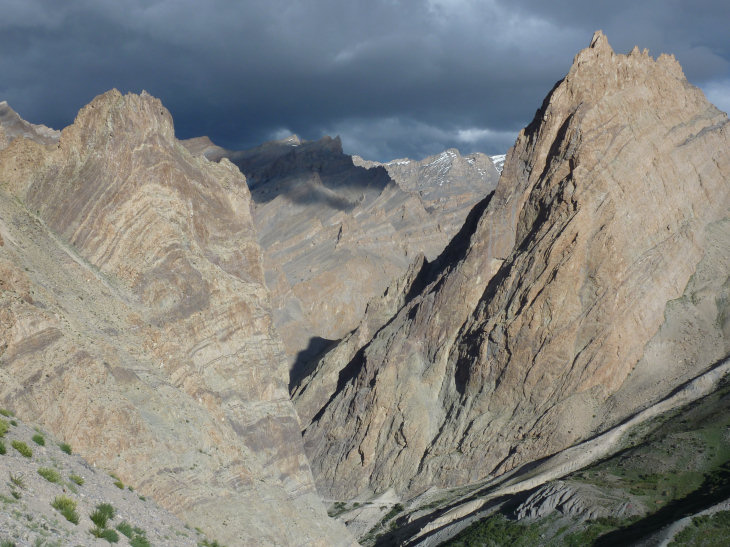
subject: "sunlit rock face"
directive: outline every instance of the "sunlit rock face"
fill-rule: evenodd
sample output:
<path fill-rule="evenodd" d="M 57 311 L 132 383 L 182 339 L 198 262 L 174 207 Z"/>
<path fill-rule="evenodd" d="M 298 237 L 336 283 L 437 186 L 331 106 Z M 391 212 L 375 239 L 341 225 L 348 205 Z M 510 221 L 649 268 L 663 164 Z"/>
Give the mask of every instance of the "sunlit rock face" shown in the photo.
<path fill-rule="evenodd" d="M 288 396 L 288 373 L 281 341 L 275 331 L 252 217 L 250 192 L 240 171 L 226 159 L 218 164 L 192 155 L 175 138 L 171 116 L 158 100 L 146 94 L 124 96 L 112 90 L 83 107 L 74 123 L 57 135 L 2 118 L 4 150 L 0 151 L 0 402 L 26 420 L 35 422 L 67 441 L 90 462 L 109 470 L 191 524 L 228 545 L 332 545 L 352 542 L 343 528 L 328 518 L 316 492 L 301 441 L 299 423 Z"/>
<path fill-rule="evenodd" d="M 636 49 L 627 55 L 615 54 L 600 31 L 576 58 L 566 77 L 556 85 L 508 154 L 496 192 L 476 208 L 477 219 L 451 242 L 449 257 L 403 278 L 402 299 L 385 299 L 355 332 L 322 358 L 294 396 L 303 421 L 305 443 L 320 491 L 340 499 L 391 488 L 407 496 L 435 485 L 459 485 L 504 472 L 583 440 L 671 391 L 675 386 L 712 365 L 729 351 L 728 299 L 730 262 L 730 147 L 727 116 L 708 102 L 702 92 L 687 82 L 675 58 L 663 54 L 656 60 Z"/>

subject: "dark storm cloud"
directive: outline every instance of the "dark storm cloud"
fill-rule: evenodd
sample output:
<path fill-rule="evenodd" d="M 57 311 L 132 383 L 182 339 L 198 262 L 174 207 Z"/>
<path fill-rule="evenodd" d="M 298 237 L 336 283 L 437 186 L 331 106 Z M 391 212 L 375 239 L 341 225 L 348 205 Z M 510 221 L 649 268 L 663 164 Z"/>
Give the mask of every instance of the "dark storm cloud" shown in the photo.
<path fill-rule="evenodd" d="M 617 1 L 603 3 L 579 1 L 376 0 L 360 1 L 325 0 L 215 1 L 0 0 L 0 96 L 30 121 L 61 127 L 71 122 L 77 110 L 97 94 L 112 87 L 138 92 L 144 89 L 161 98 L 175 118 L 177 134 L 182 138 L 206 134 L 218 143 L 231 148 L 247 147 L 291 131 L 311 139 L 326 133 L 339 133 L 347 150 L 374 159 L 428 155 L 454 145 L 464 151 L 502 152 L 512 143 L 518 130 L 528 123 L 546 92 L 565 74 L 575 53 L 587 45 L 594 30 L 602 27 L 617 52 L 628 51 L 635 43 L 656 53 L 675 52 L 691 82 L 701 86 L 721 108 L 730 108 L 730 38 L 725 28 L 730 17 L 727 2 Z"/>

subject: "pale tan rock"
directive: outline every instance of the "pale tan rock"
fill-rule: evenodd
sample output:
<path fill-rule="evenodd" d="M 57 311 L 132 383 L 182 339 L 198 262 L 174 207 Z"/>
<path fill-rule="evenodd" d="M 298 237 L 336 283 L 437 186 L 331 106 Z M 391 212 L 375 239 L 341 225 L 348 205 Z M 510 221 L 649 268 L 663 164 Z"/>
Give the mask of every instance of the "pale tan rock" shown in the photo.
<path fill-rule="evenodd" d="M 89 462 L 113 472 L 191 524 L 229 545 L 328 545 L 352 542 L 345 530 L 328 518 L 314 487 L 299 433 L 299 422 L 287 395 L 288 374 L 281 343 L 274 329 L 251 214 L 250 194 L 240 171 L 226 159 L 217 164 L 190 154 L 175 138 L 171 117 L 160 101 L 146 94 L 123 96 L 115 90 L 95 98 L 62 133 L 57 145 L 50 147 L 19 137 L 0 153 L 0 280 L 0 401 L 24 419 L 35 422 L 72 444 Z"/>
<path fill-rule="evenodd" d="M 0 150 L 6 147 L 10 142 L 16 138 L 21 137 L 36 141 L 42 144 L 51 145 L 56 144 L 60 136 L 60 131 L 55 130 L 44 125 L 36 124 L 32 124 L 24 120 L 10 107 L 5 100 L 0 103 Z"/>
<path fill-rule="evenodd" d="M 247 175 L 255 205 L 254 220 L 263 252 L 266 283 L 271 291 L 275 325 L 282 337 L 292 372 L 292 386 L 307 372 L 312 359 L 334 341 L 343 338 L 356 328 L 364 316 L 368 302 L 382 293 L 394 279 L 404 274 L 419 253 L 434 260 L 462 225 L 472 206 L 493 190 L 499 175 L 488 157 L 481 154 L 462 156 L 454 148 L 421 161 L 401 160 L 380 164 L 344 154 L 339 138 L 326 137 L 318 141 L 303 141 L 294 135 L 250 150 L 231 152 L 215 146 L 206 138 L 192 139 L 183 144 L 193 152 L 215 161 L 227 156 Z"/>
<path fill-rule="evenodd" d="M 342 371 L 336 391 L 315 409 L 308 400 L 305 442 L 320 492 L 340 499 L 390 488 L 408 496 L 434 485 L 459 485 L 501 473 L 570 446 L 664 396 L 679 383 L 703 371 L 728 349 L 727 304 L 721 297 L 727 291 L 730 195 L 730 145 L 727 116 L 708 103 L 701 91 L 687 83 L 675 58 L 663 54 L 656 61 L 645 53 L 615 54 L 600 31 L 588 47 L 577 55 L 568 75 L 554 88 L 508 154 L 500 182 L 471 234 L 462 234 L 463 250 L 447 265 L 430 273 L 430 278 L 372 338 L 362 342 L 355 358 L 343 363 L 324 363 L 342 349 L 334 348 L 318 366 L 330 378 Z M 683 345 L 683 354 L 671 355 L 678 327 L 690 308 L 698 318 L 690 332 L 700 339 Z M 304 386 L 305 392 L 319 389 L 316 374 Z M 714 279 L 698 286 L 690 281 L 693 274 Z M 672 305 L 679 298 L 686 311 L 672 316 Z M 696 350 L 710 344 L 715 350 Z M 669 381 L 650 381 L 664 375 Z"/>

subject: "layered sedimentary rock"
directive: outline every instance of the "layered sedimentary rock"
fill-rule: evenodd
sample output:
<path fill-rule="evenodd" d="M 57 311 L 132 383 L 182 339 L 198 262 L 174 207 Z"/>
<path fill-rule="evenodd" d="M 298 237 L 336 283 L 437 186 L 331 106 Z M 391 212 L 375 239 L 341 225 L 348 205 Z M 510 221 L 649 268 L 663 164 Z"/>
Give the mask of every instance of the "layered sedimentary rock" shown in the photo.
<path fill-rule="evenodd" d="M 728 117 L 709 103 L 700 90 L 688 84 L 676 59 L 663 54 L 655 60 L 637 49 L 626 55 L 616 55 L 599 31 L 588 48 L 578 54 L 567 76 L 556 85 L 508 154 L 495 194 L 482 202 L 473 227 L 456 237 L 450 257 L 410 276 L 414 283 L 392 317 L 379 319 L 375 334 L 364 324 L 360 339 L 348 338 L 321 359 L 314 374 L 305 380 L 295 400 L 305 418 L 305 443 L 320 491 L 340 499 L 393 488 L 405 496 L 434 485 L 457 485 L 499 474 L 557 451 L 608 427 L 704 370 L 730 351 L 728 292 L 730 285 L 730 143 Z"/>
<path fill-rule="evenodd" d="M 400 276 L 420 252 L 430 259 L 435 258 L 462 224 L 470 208 L 494 188 L 499 175 L 487 156 L 476 154 L 463 157 L 454 149 L 422 161 L 400 160 L 381 165 L 344 154 L 339 138 L 307 142 L 292 136 L 248 150 L 232 152 L 216 147 L 206 138 L 193 139 L 185 143 L 190 150 L 214 160 L 227 157 L 237 165 L 247 177 L 255 205 L 254 218 L 264 256 L 265 281 L 272 292 L 275 325 L 282 336 L 292 368 L 293 384 L 319 352 L 357 327 L 362 318 L 369 300 L 381 294 L 392 280 Z"/>
<path fill-rule="evenodd" d="M 327 517 L 315 490 L 299 434 L 299 423 L 287 394 L 288 373 L 280 340 L 274 330 L 251 213 L 250 193 L 239 170 L 225 159 L 218 164 L 190 154 L 175 138 L 171 116 L 157 99 L 111 91 L 90 102 L 56 140 L 14 138 L 0 154 L 0 402 L 23 418 L 37 423 L 70 443 L 88 460 L 109 471 L 225 544 L 327 545 L 349 543 L 347 532 Z"/>

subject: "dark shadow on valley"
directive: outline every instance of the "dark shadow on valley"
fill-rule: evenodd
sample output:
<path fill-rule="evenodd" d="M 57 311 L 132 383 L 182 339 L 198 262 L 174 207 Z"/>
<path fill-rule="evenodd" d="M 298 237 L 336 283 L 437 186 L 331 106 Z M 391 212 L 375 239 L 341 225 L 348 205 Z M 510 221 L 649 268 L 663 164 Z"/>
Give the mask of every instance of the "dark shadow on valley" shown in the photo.
<path fill-rule="evenodd" d="M 312 337 L 309 341 L 307 348 L 300 351 L 297 355 L 289 373 L 289 392 L 291 393 L 298 388 L 303 380 L 313 372 L 319 359 L 331 348 L 337 344 L 340 340 L 331 340 L 320 337 Z"/>

